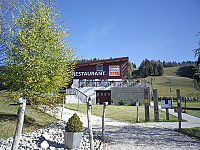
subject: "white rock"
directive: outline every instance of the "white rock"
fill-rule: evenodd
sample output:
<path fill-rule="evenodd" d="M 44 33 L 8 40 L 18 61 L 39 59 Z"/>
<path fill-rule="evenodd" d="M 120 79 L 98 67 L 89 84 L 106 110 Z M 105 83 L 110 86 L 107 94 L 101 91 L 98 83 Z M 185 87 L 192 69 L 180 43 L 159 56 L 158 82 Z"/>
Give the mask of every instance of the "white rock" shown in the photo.
<path fill-rule="evenodd" d="M 50 135 L 46 133 L 42 134 L 42 136 L 45 140 L 49 140 L 50 139 Z"/>
<path fill-rule="evenodd" d="M 44 148 L 45 149 L 49 147 L 49 145 L 47 141 L 43 141 L 41 144 L 41 148 Z"/>

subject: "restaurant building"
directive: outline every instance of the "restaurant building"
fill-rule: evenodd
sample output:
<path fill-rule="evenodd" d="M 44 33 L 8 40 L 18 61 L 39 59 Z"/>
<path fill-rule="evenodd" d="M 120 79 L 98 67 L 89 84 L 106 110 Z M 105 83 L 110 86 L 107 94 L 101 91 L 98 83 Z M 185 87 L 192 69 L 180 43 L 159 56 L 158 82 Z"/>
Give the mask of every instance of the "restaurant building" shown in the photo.
<path fill-rule="evenodd" d="M 88 98 L 90 97 L 92 104 L 107 102 L 111 105 L 111 100 L 113 96 L 115 98 L 115 102 L 113 103 L 117 104 L 119 100 L 120 99 L 116 100 L 116 94 L 112 95 L 112 89 L 115 88 L 123 88 L 123 91 L 126 91 L 126 87 L 135 87 L 140 85 L 141 86 L 142 84 L 137 82 L 137 81 L 125 79 L 125 74 L 127 70 L 128 62 L 129 57 L 121 57 L 123 58 L 105 59 L 101 60 L 82 63 L 77 64 L 76 67 L 74 74 L 73 82 L 71 86 L 71 87 L 66 90 L 67 94 L 66 99 L 66 103 L 83 103 L 87 102 Z"/>
<path fill-rule="evenodd" d="M 98 86 L 102 85 L 98 83 L 104 83 L 108 81 L 122 81 L 122 80 L 124 77 L 125 72 L 127 71 L 128 57 L 123 57 L 121 58 L 109 59 L 105 59 L 96 61 L 81 63 L 77 64 L 76 67 L 77 67 L 74 73 L 73 85 L 76 87 L 83 87 L 87 85 L 85 84 L 90 85 Z M 89 84 L 86 83 L 91 83 Z"/>

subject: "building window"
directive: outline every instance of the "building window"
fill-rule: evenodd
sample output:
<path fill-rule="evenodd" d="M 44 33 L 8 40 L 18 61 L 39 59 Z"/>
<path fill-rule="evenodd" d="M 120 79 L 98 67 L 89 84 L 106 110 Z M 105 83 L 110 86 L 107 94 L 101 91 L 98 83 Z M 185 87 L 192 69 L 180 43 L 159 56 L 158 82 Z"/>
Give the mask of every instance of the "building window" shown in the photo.
<path fill-rule="evenodd" d="M 98 66 L 97 64 L 97 71 L 103 71 L 103 64 L 99 64 Z"/>

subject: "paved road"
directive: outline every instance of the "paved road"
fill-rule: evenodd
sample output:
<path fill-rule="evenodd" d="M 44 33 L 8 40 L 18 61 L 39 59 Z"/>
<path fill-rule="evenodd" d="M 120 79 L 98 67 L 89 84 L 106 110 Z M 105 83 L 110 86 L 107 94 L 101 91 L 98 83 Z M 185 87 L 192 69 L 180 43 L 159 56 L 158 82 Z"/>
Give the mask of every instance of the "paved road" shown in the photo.
<path fill-rule="evenodd" d="M 158 150 L 168 150 L 166 149 L 173 150 L 200 150 L 200 140 L 186 136 L 180 133 L 173 131 L 174 128 L 178 128 L 178 123 L 170 122 L 147 123 L 131 124 L 126 122 L 122 122 L 106 118 L 105 122 L 106 130 L 106 146 L 102 149 L 107 150 L 133 150 L 137 149 Z M 183 122 L 183 128 L 188 127 L 187 128 L 196 126 L 200 127 L 200 119 L 183 113 L 183 119 L 188 120 L 188 122 Z M 92 116 L 93 132 L 97 134 L 101 135 L 101 117 L 96 116 Z M 75 111 L 64 109 L 63 114 L 63 120 L 68 120 L 68 118 L 72 116 Z M 81 113 L 77 112 L 81 119 L 83 123 L 84 127 L 87 127 L 87 119 L 86 115 Z M 56 115 L 58 119 L 62 116 L 59 112 Z M 174 113 L 171 110 L 170 113 Z M 178 114 L 173 114 L 176 115 Z"/>

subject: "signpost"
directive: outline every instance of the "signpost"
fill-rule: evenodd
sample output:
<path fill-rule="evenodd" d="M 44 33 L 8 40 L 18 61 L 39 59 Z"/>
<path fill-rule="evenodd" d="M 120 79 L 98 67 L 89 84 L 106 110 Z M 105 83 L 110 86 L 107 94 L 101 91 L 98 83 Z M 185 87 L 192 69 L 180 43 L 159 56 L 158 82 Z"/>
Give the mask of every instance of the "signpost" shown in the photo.
<path fill-rule="evenodd" d="M 169 120 L 169 109 L 172 109 L 173 108 L 172 104 L 172 100 L 171 99 L 169 100 L 161 100 L 161 105 L 162 109 L 166 109 L 166 120 Z"/>
<path fill-rule="evenodd" d="M 154 108 L 154 114 L 155 120 L 159 120 L 159 114 L 158 103 L 157 90 L 158 89 L 154 89 L 153 92 Z"/>
<path fill-rule="evenodd" d="M 136 122 L 139 122 L 139 101 L 137 99 L 136 103 L 137 111 L 137 115 Z"/>
<path fill-rule="evenodd" d="M 145 110 L 145 121 L 148 121 L 146 122 L 150 121 L 149 108 L 149 89 L 144 89 L 144 96 Z"/>
<path fill-rule="evenodd" d="M 178 111 L 177 109 L 178 113 L 179 126 L 179 130 L 181 127 L 181 122 L 182 116 L 181 112 L 182 114 L 181 102 L 180 89 L 178 89 L 176 90 L 177 94 L 177 103 Z"/>

